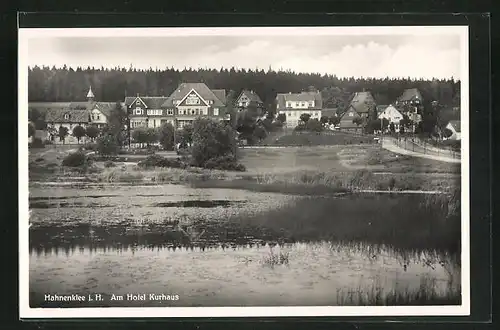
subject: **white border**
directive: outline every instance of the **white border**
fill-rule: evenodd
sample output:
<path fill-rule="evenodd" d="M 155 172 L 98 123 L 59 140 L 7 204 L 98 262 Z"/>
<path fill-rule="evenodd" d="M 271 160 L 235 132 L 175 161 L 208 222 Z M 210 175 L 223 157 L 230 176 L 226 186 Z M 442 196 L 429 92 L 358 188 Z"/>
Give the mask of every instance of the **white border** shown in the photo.
<path fill-rule="evenodd" d="M 19 286 L 20 318 L 95 318 L 118 317 L 126 318 L 135 317 L 239 317 L 314 316 L 462 316 L 470 314 L 470 307 L 469 202 L 462 203 L 462 306 L 428 306 L 366 307 L 362 306 L 348 307 L 318 306 L 269 307 L 203 307 L 105 308 L 29 308 L 29 244 L 28 238 L 29 228 L 27 127 L 28 115 L 28 38 L 63 37 L 110 37 L 201 36 L 227 36 L 288 35 L 299 36 L 312 35 L 423 35 L 452 34 L 461 36 L 461 100 L 462 164 L 461 168 L 462 192 L 462 201 L 469 201 L 469 109 L 468 26 L 415 26 L 391 27 L 272 27 L 232 28 L 97 28 L 75 29 L 19 29 L 19 53 L 18 70 L 19 88 L 18 99 L 19 109 L 18 113 L 19 205 Z"/>

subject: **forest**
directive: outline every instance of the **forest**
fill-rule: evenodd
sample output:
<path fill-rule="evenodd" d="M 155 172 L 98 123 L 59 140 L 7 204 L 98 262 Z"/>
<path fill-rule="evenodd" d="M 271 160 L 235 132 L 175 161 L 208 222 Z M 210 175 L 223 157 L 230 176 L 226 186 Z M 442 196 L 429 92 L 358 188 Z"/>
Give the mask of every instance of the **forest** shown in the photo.
<path fill-rule="evenodd" d="M 406 88 L 418 88 L 425 102 L 436 101 L 444 107 L 460 106 L 460 81 L 451 79 L 418 80 L 407 78 L 340 78 L 334 75 L 307 73 L 297 73 L 290 71 L 250 70 L 230 68 L 210 69 L 196 69 L 188 68 L 180 70 L 172 68 L 161 70 L 157 69 L 141 70 L 133 68 L 98 68 L 90 67 L 73 69 L 65 65 L 59 68 L 53 67 L 29 67 L 29 102 L 58 102 L 85 101 L 89 86 L 91 86 L 97 100 L 110 102 L 123 101 L 126 96 L 144 95 L 151 96 L 169 96 L 181 82 L 205 82 L 210 89 L 223 89 L 237 93 L 243 89 L 253 90 L 259 95 L 268 109 L 272 109 L 277 93 L 299 92 L 312 87 L 323 92 L 324 107 L 332 107 L 345 108 L 352 93 L 365 90 L 371 92 L 377 103 L 386 105 L 395 101 Z"/>

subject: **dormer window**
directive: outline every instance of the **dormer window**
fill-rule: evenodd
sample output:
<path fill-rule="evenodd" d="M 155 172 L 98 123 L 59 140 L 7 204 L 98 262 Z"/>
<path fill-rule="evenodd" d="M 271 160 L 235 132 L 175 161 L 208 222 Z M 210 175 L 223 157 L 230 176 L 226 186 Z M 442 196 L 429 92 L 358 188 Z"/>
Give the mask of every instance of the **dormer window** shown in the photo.
<path fill-rule="evenodd" d="M 68 115 L 70 114 L 65 114 L 64 117 L 64 119 L 68 120 L 70 116 Z"/>

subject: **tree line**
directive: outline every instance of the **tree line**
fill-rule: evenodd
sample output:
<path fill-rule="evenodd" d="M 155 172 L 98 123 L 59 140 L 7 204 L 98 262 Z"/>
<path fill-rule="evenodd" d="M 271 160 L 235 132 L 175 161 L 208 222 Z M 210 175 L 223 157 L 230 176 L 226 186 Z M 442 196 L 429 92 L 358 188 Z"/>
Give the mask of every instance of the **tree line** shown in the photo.
<path fill-rule="evenodd" d="M 65 65 L 61 68 L 33 66 L 29 68 L 28 85 L 28 97 L 30 102 L 58 102 L 85 101 L 89 86 L 91 86 L 96 100 L 113 102 L 123 100 L 127 96 L 143 95 L 156 96 L 169 96 L 182 82 L 203 82 L 213 89 L 225 89 L 239 92 L 243 89 L 253 90 L 259 95 L 267 108 L 273 108 L 277 93 L 300 92 L 312 87 L 322 92 L 324 100 L 324 107 L 345 107 L 352 93 L 364 90 L 370 91 L 378 104 L 391 104 L 408 88 L 419 88 L 424 100 L 435 101 L 447 106 L 458 105 L 460 98 L 460 81 L 452 79 L 417 80 L 409 78 L 341 78 L 334 75 L 311 73 L 297 73 L 292 71 L 250 70 L 230 68 L 210 69 L 196 69 L 188 68 L 180 70 L 172 68 L 160 70 L 156 69 L 141 70 L 133 68 L 97 68 L 91 67 L 74 69 Z"/>

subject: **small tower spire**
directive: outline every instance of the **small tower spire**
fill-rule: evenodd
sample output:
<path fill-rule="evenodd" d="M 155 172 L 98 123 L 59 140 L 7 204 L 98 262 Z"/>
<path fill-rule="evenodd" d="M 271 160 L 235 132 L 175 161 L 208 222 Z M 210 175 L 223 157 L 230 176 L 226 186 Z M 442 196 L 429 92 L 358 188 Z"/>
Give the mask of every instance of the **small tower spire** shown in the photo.
<path fill-rule="evenodd" d="M 92 89 L 90 85 L 89 90 L 87 94 L 87 97 L 89 102 L 93 101 L 94 97 L 95 97 L 93 91 L 92 93 Z"/>

